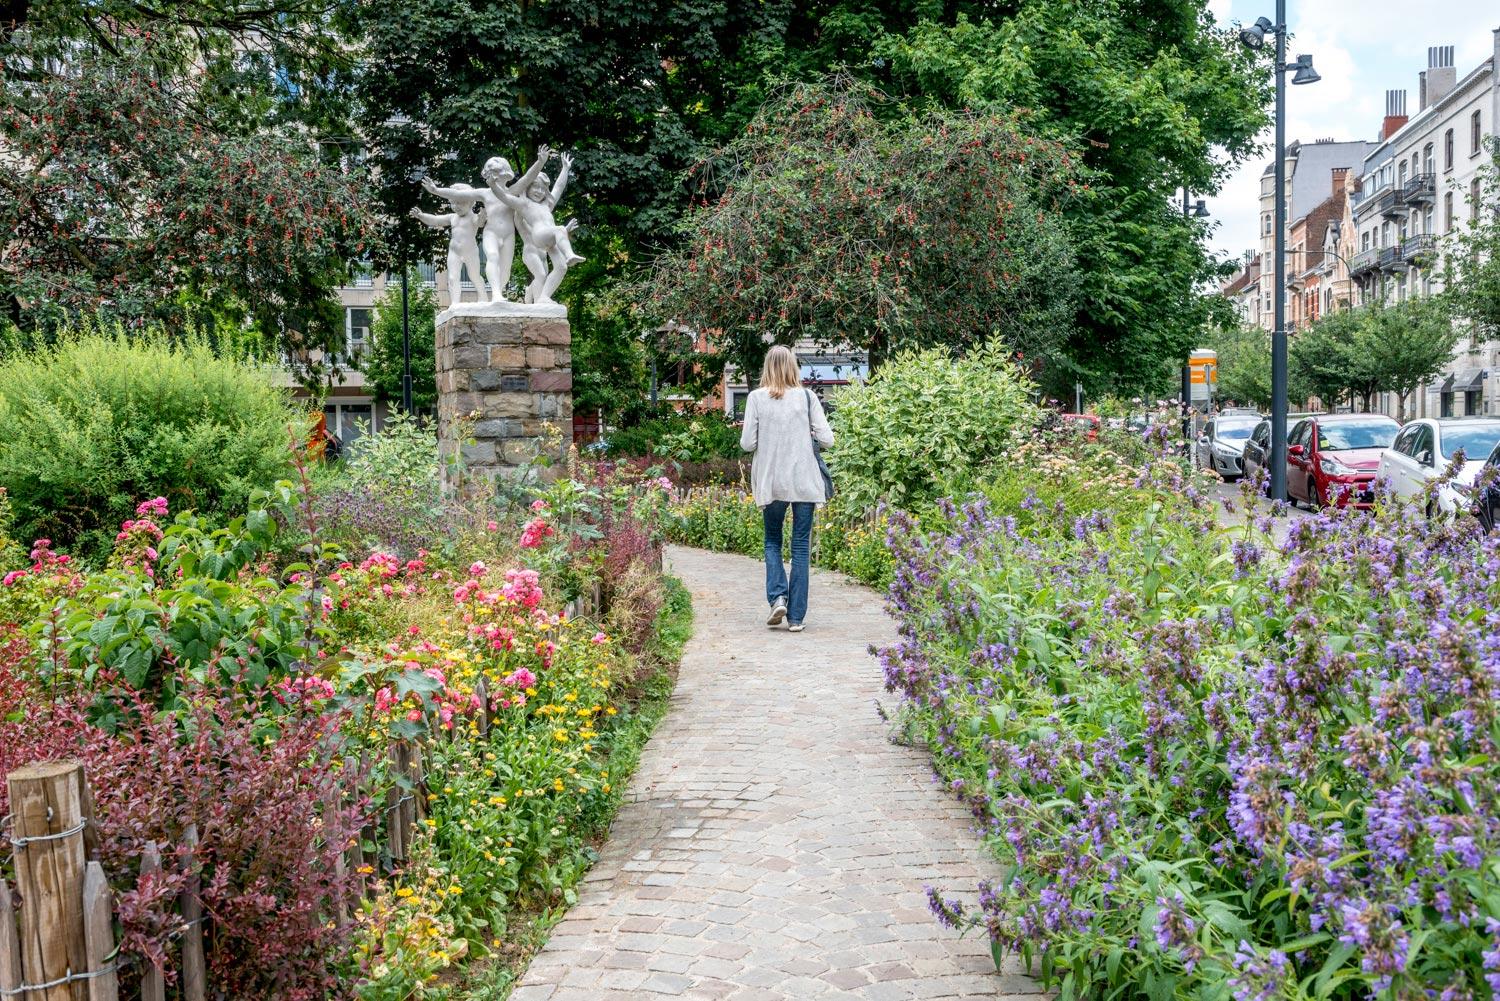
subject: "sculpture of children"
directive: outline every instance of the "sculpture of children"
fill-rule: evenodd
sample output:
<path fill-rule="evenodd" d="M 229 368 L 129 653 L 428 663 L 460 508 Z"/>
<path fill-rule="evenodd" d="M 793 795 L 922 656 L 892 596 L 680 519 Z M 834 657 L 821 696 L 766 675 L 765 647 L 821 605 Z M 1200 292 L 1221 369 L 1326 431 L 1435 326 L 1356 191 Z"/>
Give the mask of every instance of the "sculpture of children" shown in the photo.
<path fill-rule="evenodd" d="M 441 190 L 452 208 L 451 212 L 438 215 L 425 213 L 413 207 L 410 215 L 433 229 L 449 228 L 451 232 L 447 260 L 447 271 L 452 303 L 457 304 L 462 298 L 461 268 L 465 268 L 478 293 L 478 301 L 485 302 L 488 298 L 480 266 L 477 236 L 486 219 L 482 193 L 466 184 L 459 183 Z"/>
<path fill-rule="evenodd" d="M 484 254 L 486 277 L 490 287 L 491 300 L 497 302 L 505 301 L 504 291 L 510 280 L 515 244 L 515 228 L 512 210 L 489 188 L 471 189 L 466 185 L 456 185 L 452 188 L 439 187 L 428 178 L 423 178 L 422 185 L 429 193 L 451 200 L 463 190 L 471 190 L 481 198 L 485 216 L 481 239 Z M 507 159 L 497 156 L 489 159 L 483 166 L 482 175 L 486 183 L 504 185 L 514 180 L 515 175 Z"/>
<path fill-rule="evenodd" d="M 540 169 L 550 156 L 550 148 L 542 146 L 538 148 L 536 160 L 520 179 L 508 187 L 487 177 L 490 189 L 513 213 L 516 228 L 523 241 L 523 259 L 533 279 L 526 289 L 526 303 L 554 304 L 553 295 L 571 266 L 585 259 L 572 250 L 570 235 L 576 220 L 563 227 L 555 222 L 553 211 L 566 188 L 571 168 L 571 157 L 565 153 L 560 156 L 561 168 L 557 182 L 549 188 L 549 179 Z"/>

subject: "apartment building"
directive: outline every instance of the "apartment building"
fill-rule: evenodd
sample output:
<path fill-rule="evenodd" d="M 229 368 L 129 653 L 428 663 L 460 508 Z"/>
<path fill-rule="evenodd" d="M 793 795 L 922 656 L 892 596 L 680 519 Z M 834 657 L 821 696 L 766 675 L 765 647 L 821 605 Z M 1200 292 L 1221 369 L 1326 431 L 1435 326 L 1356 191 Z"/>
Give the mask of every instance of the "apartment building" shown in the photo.
<path fill-rule="evenodd" d="M 1443 238 L 1479 218 L 1480 171 L 1487 161 L 1486 148 L 1500 113 L 1500 31 L 1494 31 L 1492 55 L 1459 78 L 1452 45 L 1429 48 L 1427 67 L 1419 76 L 1417 113 L 1408 117 L 1405 90 L 1388 90 L 1380 143 L 1364 159 L 1350 213 L 1356 249 L 1350 267 L 1356 305 L 1440 292 Z M 1413 401 L 1417 417 L 1500 413 L 1500 397 L 1489 374 L 1500 369 L 1500 342 L 1461 339 L 1448 370 Z M 1395 394 L 1382 394 L 1380 409 L 1395 414 Z"/>
<path fill-rule="evenodd" d="M 1253 251 L 1245 251 L 1241 267 L 1230 279 L 1221 286 L 1220 293 L 1232 303 L 1241 325 L 1264 327 L 1262 283 L 1264 279 L 1262 271 L 1262 255 Z"/>
<path fill-rule="evenodd" d="M 1321 225 L 1313 247 L 1308 247 L 1305 233 L 1299 247 L 1291 236 L 1296 224 L 1314 213 L 1330 211 L 1328 201 L 1346 189 L 1348 176 L 1353 173 L 1378 144 L 1362 140 L 1346 141 L 1324 138 L 1311 143 L 1292 142 L 1287 148 L 1285 167 L 1287 238 L 1287 272 L 1289 276 L 1308 271 L 1309 256 L 1322 260 L 1327 227 Z M 1274 261 L 1275 164 L 1266 165 L 1261 177 L 1260 202 L 1260 261 Z M 1254 313 L 1258 316 L 1258 325 L 1267 330 L 1274 328 L 1273 280 L 1262 280 L 1259 284 L 1260 300 Z M 1288 317 L 1292 316 L 1290 289 Z"/>

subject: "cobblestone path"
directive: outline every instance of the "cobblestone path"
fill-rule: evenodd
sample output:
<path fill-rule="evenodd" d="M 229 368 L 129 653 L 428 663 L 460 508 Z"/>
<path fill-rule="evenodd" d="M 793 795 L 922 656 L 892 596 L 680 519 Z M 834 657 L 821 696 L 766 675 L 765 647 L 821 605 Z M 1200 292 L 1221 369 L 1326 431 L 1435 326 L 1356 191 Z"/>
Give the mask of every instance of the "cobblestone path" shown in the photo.
<path fill-rule="evenodd" d="M 579 902 L 558 926 L 512 996 L 513 1001 L 583 1001 L 669 997 L 742 1001 L 844 997 L 878 1000 L 1034 996 L 1041 988 L 1021 974 L 996 974 L 985 940 L 943 929 L 927 911 L 923 885 L 968 892 L 992 865 L 970 831 L 966 811 L 932 783 L 925 752 L 892 745 L 872 703 L 882 694 L 880 672 L 866 649 L 895 635 L 876 595 L 836 575 L 815 570 L 805 633 L 766 628 L 761 564 L 741 557 L 674 548 L 670 565 L 692 591 L 696 621 L 671 709 L 649 744 L 601 858 L 580 888 Z"/>

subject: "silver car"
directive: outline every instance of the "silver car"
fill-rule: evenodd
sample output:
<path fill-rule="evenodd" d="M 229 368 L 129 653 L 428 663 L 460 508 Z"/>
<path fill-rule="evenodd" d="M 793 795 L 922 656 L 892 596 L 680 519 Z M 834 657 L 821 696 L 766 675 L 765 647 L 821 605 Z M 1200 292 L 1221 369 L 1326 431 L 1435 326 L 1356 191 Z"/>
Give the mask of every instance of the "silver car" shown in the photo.
<path fill-rule="evenodd" d="M 1261 419 L 1258 415 L 1250 414 L 1216 415 L 1206 423 L 1198 440 L 1199 463 L 1217 474 L 1226 482 L 1232 482 L 1244 475 L 1243 456 L 1245 445 Z"/>

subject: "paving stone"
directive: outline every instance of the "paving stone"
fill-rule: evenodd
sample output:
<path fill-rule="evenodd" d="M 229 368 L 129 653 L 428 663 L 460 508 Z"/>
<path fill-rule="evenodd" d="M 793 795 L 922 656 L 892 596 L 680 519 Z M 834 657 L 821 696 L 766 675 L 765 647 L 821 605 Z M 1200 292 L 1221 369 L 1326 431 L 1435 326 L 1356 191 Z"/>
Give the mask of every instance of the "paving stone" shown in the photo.
<path fill-rule="evenodd" d="M 670 711 L 645 751 L 599 861 L 585 879 L 585 891 L 512 993 L 512 1001 L 603 1001 L 665 997 L 696 1001 L 789 1001 L 834 996 L 882 1001 L 989 998 L 1031 999 L 1043 992 L 1012 963 L 996 974 L 985 940 L 944 930 L 927 912 L 925 886 L 972 902 L 979 881 L 1000 874 L 972 832 L 967 810 L 935 783 L 924 752 L 893 744 L 872 703 L 885 700 L 880 670 L 867 651 L 896 637 L 877 595 L 834 574 L 814 570 L 807 632 L 767 629 L 760 618 L 762 567 L 747 558 L 673 548 L 670 563 L 694 595 L 695 623 Z"/>

